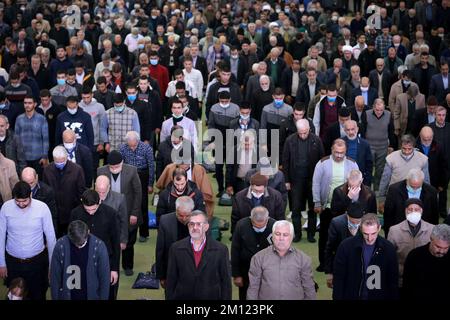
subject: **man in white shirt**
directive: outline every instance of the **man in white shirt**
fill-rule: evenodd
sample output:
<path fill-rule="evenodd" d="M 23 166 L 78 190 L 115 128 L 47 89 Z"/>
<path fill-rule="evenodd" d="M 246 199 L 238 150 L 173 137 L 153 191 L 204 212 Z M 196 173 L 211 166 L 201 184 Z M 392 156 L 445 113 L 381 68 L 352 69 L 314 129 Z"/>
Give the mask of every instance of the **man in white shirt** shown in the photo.
<path fill-rule="evenodd" d="M 180 69 L 176 69 L 174 73 L 175 80 L 169 82 L 168 87 L 164 95 L 168 98 L 172 97 L 176 95 L 176 84 L 179 80 L 185 83 L 186 91 L 189 92 L 189 96 L 190 96 L 194 99 L 198 98 L 197 90 L 195 85 L 192 81 L 185 79 L 184 72 Z"/>
<path fill-rule="evenodd" d="M 26 182 L 20 181 L 14 187 L 12 192 L 14 198 L 4 203 L 0 211 L 0 278 L 5 279 L 7 287 L 13 279 L 20 277 L 24 279 L 27 286 L 28 294 L 27 298 L 34 300 L 45 300 L 48 286 L 49 265 L 56 241 L 52 218 L 49 208 L 46 204 L 31 197 L 31 188 Z"/>
<path fill-rule="evenodd" d="M 168 119 L 163 122 L 161 131 L 160 136 L 160 141 L 164 141 L 168 137 L 171 135 L 171 128 L 175 125 L 181 126 L 184 130 L 184 138 L 188 139 L 192 144 L 194 146 L 194 150 L 197 151 L 197 131 L 196 127 L 195 122 L 187 117 L 183 116 L 183 105 L 181 101 L 177 99 L 173 99 L 171 109 L 172 113 L 172 117 Z"/>
<path fill-rule="evenodd" d="M 184 67 L 183 71 L 185 79 L 191 81 L 194 85 L 196 89 L 197 95 L 199 102 L 201 102 L 203 97 L 203 77 L 200 71 L 196 69 L 193 68 L 193 62 L 192 57 L 189 56 L 184 58 Z"/>

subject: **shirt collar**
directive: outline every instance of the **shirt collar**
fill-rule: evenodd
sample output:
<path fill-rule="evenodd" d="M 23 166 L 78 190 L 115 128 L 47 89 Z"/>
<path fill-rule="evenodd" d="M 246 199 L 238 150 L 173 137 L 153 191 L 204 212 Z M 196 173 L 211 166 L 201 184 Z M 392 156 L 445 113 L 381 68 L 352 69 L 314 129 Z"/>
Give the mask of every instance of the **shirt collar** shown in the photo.
<path fill-rule="evenodd" d="M 190 242 L 194 251 L 198 252 L 202 250 L 206 243 L 206 235 L 202 242 L 199 248 L 199 250 L 195 250 L 194 247 L 194 242 L 192 238 L 190 238 Z"/>

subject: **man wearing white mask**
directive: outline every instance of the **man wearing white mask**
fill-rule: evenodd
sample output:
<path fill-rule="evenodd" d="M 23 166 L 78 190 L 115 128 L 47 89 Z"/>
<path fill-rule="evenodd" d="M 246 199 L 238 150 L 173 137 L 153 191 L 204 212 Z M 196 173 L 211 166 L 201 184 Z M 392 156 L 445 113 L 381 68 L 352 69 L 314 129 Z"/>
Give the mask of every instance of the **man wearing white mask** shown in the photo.
<path fill-rule="evenodd" d="M 86 186 L 88 188 L 90 188 L 92 184 L 93 170 L 93 163 L 91 151 L 90 149 L 82 144 L 77 144 L 75 132 L 67 128 L 63 133 L 63 145 L 66 150 L 68 154 L 68 160 L 81 166 L 83 170 L 85 178 Z"/>
<path fill-rule="evenodd" d="M 178 99 L 173 99 L 171 107 L 172 116 L 163 122 L 160 135 L 160 140 L 163 141 L 171 135 L 171 128 L 176 125 L 181 126 L 184 130 L 184 138 L 190 140 L 193 145 L 195 150 L 197 150 L 197 131 L 196 127 L 195 122 L 188 118 L 183 116 L 183 106 L 182 102 Z"/>
<path fill-rule="evenodd" d="M 401 289 L 403 280 L 402 278 L 404 263 L 410 251 L 418 247 L 420 247 L 428 243 L 433 229 L 434 225 L 422 220 L 423 204 L 421 200 L 416 198 L 411 198 L 405 201 L 405 212 L 406 220 L 395 225 L 390 228 L 389 234 L 387 239 L 392 243 L 396 249 L 399 265 L 399 286 Z"/>
<path fill-rule="evenodd" d="M 230 92 L 226 91 L 221 91 L 218 96 L 220 102 L 213 105 L 209 114 L 208 123 L 208 130 L 211 130 L 209 134 L 210 138 L 215 138 L 214 142 L 216 151 L 215 157 L 216 169 L 216 178 L 218 185 L 218 197 L 220 197 L 224 190 L 224 178 L 223 171 L 225 156 L 227 151 L 226 144 L 226 130 L 230 128 L 230 121 L 240 116 L 240 111 L 239 106 L 231 102 Z M 220 133 L 222 141 L 217 141 L 216 135 Z M 222 156 L 217 153 L 218 147 L 222 149 Z M 230 145 L 231 150 L 235 145 Z"/>

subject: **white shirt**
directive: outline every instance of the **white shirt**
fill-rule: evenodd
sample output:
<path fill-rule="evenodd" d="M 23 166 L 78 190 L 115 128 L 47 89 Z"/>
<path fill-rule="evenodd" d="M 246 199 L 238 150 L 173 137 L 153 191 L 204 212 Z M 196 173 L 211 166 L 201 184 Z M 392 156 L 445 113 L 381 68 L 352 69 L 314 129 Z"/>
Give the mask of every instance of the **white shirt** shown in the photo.
<path fill-rule="evenodd" d="M 194 68 L 193 68 L 190 73 L 185 69 L 183 69 L 185 80 L 187 80 L 191 81 L 196 89 L 197 94 L 199 102 L 200 101 L 202 101 L 203 93 L 203 77 L 200 71 Z"/>
<path fill-rule="evenodd" d="M 197 89 L 192 81 L 184 79 L 185 87 L 187 92 L 188 90 L 190 96 L 195 99 L 198 98 Z M 177 82 L 178 81 L 174 80 L 169 82 L 167 89 L 165 93 L 165 96 L 169 98 L 175 96 L 176 94 L 176 84 Z"/>
<path fill-rule="evenodd" d="M 356 44 L 353 48 L 353 55 L 355 59 L 356 60 L 357 60 L 360 54 L 363 50 L 367 48 L 367 44 L 364 44 L 363 48 L 362 46 L 361 48 L 359 44 Z"/>
<path fill-rule="evenodd" d="M 447 77 L 442 76 L 443 81 L 444 89 L 448 89 L 449 80 L 448 78 L 448 74 Z"/>
<path fill-rule="evenodd" d="M 300 79 L 299 78 L 299 72 L 293 72 L 292 81 L 291 91 L 291 95 L 292 97 L 296 97 L 297 92 Z"/>
<path fill-rule="evenodd" d="M 77 84 L 78 82 L 81 86 L 83 84 L 84 76 L 85 76 L 85 72 L 83 71 L 84 72 L 80 75 L 76 74 L 76 78 Z"/>
<path fill-rule="evenodd" d="M 128 51 L 131 53 L 132 53 L 138 49 L 138 41 L 144 38 L 141 34 L 138 34 L 136 39 L 131 33 L 125 37 L 124 44 L 128 47 Z"/>
<path fill-rule="evenodd" d="M 28 207 L 21 209 L 15 204 L 15 198 L 5 202 L 0 211 L 0 267 L 6 267 L 5 256 L 5 243 L 7 253 L 12 256 L 21 259 L 31 258 L 39 254 L 45 249 L 44 240 L 44 233 L 46 239 L 48 251 L 49 262 L 50 262 L 56 241 L 52 217 L 49 208 L 45 203 L 35 199 L 32 199 Z"/>
<path fill-rule="evenodd" d="M 184 116 L 182 120 L 177 124 L 182 127 L 184 132 L 183 137 L 191 142 L 193 146 L 195 151 L 197 151 L 197 129 L 194 121 Z M 164 141 L 168 137 L 170 136 L 170 132 L 173 125 L 173 119 L 171 116 L 169 119 L 165 120 L 162 124 L 160 135 L 160 141 Z"/>

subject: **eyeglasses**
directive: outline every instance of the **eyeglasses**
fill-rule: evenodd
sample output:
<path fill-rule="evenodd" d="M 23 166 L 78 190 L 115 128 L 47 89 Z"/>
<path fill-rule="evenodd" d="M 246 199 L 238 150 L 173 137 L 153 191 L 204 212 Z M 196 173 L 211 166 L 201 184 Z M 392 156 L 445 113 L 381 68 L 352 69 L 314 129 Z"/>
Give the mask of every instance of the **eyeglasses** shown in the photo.
<path fill-rule="evenodd" d="M 190 222 L 187 224 L 188 228 L 192 228 L 195 227 L 193 226 L 200 227 L 204 224 L 206 223 L 204 222 Z"/>

